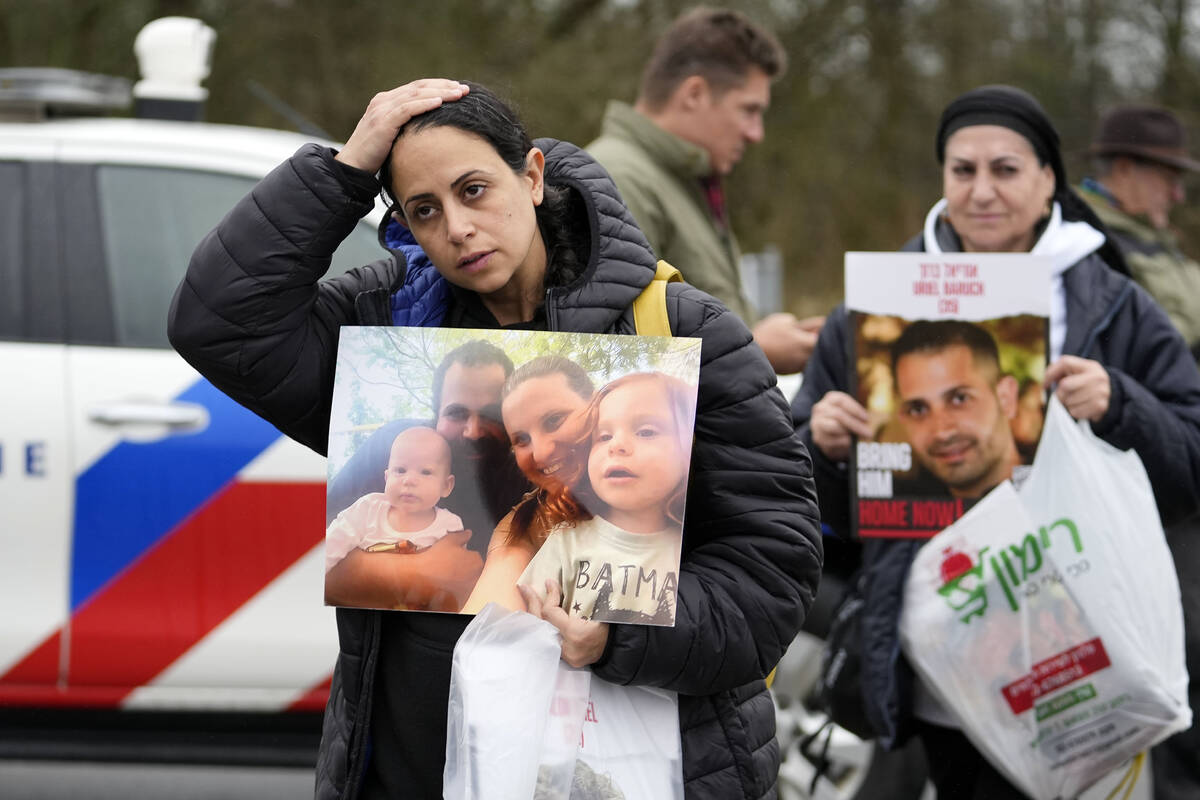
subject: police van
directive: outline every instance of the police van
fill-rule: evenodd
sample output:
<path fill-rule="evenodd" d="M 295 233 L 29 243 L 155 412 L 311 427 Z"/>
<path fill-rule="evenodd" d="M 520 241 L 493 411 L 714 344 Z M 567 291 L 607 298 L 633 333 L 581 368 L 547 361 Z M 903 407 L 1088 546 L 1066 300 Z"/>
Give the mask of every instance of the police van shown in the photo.
<path fill-rule="evenodd" d="M 196 244 L 255 182 L 311 138 L 288 132 L 197 122 L 213 31 L 195 20 L 171 18 L 150 23 L 137 40 L 142 82 L 61 70 L 0 70 L 0 608 L 0 755 L 64 755 L 65 729 L 88 729 L 120 720 L 151 731 L 163 720 L 235 720 L 238 728 L 255 720 L 306 719 L 300 727 L 311 733 L 325 701 L 337 649 L 333 612 L 322 605 L 325 461 L 215 390 L 170 349 L 165 334 L 169 302 Z M 382 206 L 361 223 L 335 256 L 334 273 L 380 257 L 375 232 Z M 142 118 L 102 117 L 134 103 Z"/>

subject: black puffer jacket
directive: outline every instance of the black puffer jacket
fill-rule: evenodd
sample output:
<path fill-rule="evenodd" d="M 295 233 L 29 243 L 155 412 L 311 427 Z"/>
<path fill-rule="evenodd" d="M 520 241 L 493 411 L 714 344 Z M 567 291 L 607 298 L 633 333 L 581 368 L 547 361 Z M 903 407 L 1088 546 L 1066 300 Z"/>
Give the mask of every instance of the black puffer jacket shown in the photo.
<path fill-rule="evenodd" d="M 612 625 L 607 650 L 593 671 L 612 683 L 660 686 L 679 692 L 686 792 L 689 798 L 772 798 L 779 760 L 772 701 L 762 681 L 798 631 L 817 587 L 822 555 L 810 459 L 792 429 L 785 401 L 775 388 L 773 372 L 742 322 L 715 300 L 688 285 L 671 284 L 666 302 L 674 334 L 703 339 L 698 408 L 675 627 Z M 390 299 L 404 278 L 398 255 L 320 283 L 333 251 L 371 204 L 370 187 L 352 185 L 329 151 L 308 145 L 264 179 L 198 247 L 172 306 L 169 335 L 176 348 L 213 383 L 296 439 L 323 453 L 326 439 L 338 327 L 344 324 L 391 324 Z M 592 251 L 585 274 L 573 284 L 547 291 L 547 318 L 553 330 L 634 334 L 630 304 L 651 279 L 656 261 L 606 173 L 584 152 L 566 143 L 538 140 L 546 156 L 546 181 L 572 188 L 584 201 Z M 355 797 L 365 765 L 371 701 L 380 642 L 381 612 L 338 609 L 340 653 L 326 716 L 317 777 L 318 797 Z M 417 723 L 444 737 L 445 719 Z"/>
<path fill-rule="evenodd" d="M 1107 369 L 1113 390 L 1106 415 L 1091 427 L 1099 437 L 1119 448 L 1136 450 L 1146 467 L 1164 525 L 1186 517 L 1200 505 L 1200 376 L 1183 340 L 1160 307 L 1143 290 L 1092 253 L 1063 273 L 1067 320 L 1063 352 L 1099 361 Z M 868 571 L 860 631 L 863 643 L 862 688 L 868 716 L 885 747 L 901 744 L 911 735 L 913 671 L 900 651 L 899 628 L 904 582 L 921 540 L 872 539 L 863 541 L 863 567 Z M 828 317 L 792 409 L 797 428 L 812 454 L 823 519 L 841 535 L 849 534 L 849 476 L 845 463 L 832 462 L 813 443 L 810 425 L 812 406 L 830 391 L 847 391 L 849 381 L 847 357 L 848 315 L 844 306 L 838 306 Z M 920 236 L 903 249 L 910 251 L 925 251 Z"/>

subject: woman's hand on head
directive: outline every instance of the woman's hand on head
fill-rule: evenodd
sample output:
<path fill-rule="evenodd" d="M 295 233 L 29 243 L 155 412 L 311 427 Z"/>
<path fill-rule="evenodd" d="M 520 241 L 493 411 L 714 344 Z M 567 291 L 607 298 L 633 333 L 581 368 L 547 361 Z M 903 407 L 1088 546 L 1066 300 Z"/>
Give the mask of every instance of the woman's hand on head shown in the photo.
<path fill-rule="evenodd" d="M 547 595 L 543 600 L 531 586 L 519 584 L 518 588 L 529 612 L 553 624 L 560 632 L 562 639 L 562 659 L 575 668 L 587 666 L 598 661 L 604 652 L 607 643 L 609 628 L 607 623 L 590 621 L 568 615 L 561 607 L 562 593 L 558 583 L 548 578 L 546 582 Z"/>
<path fill-rule="evenodd" d="M 349 166 L 373 173 L 379 170 L 390 150 L 400 128 L 414 117 L 438 107 L 444 102 L 458 100 L 469 92 L 469 88 L 460 82 L 444 79 L 421 79 L 376 95 L 370 102 L 349 139 L 335 158 Z"/>
<path fill-rule="evenodd" d="M 854 398 L 844 392 L 832 391 L 827 393 L 812 408 L 810 428 L 814 443 L 826 457 L 835 462 L 848 461 L 853 434 L 866 439 L 872 436 L 867 410 Z"/>
<path fill-rule="evenodd" d="M 1048 367 L 1045 374 L 1045 385 L 1054 387 L 1055 394 L 1073 419 L 1098 422 L 1108 410 L 1112 392 L 1111 379 L 1105 367 L 1096 361 L 1069 355 L 1064 355 Z"/>

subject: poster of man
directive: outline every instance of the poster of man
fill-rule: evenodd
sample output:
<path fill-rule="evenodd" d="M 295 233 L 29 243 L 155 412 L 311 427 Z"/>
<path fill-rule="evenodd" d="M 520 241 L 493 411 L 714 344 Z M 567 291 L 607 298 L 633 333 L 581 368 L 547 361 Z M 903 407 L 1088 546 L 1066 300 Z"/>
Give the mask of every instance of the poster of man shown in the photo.
<path fill-rule="evenodd" d="M 859 537 L 930 537 L 957 519 L 972 504 L 1005 479 L 1019 480 L 1033 457 L 1042 427 L 1045 399 L 1042 383 L 1047 355 L 1050 270 L 1039 257 L 1021 254 L 956 254 L 952 257 L 902 253 L 848 253 L 846 257 L 846 301 L 852 315 L 853 392 L 869 413 L 873 437 L 856 441 L 851 453 L 853 511 Z"/>
<path fill-rule="evenodd" d="M 327 605 L 476 614 L 488 601 L 523 610 L 519 583 L 545 597 L 557 591 L 568 614 L 593 621 L 673 625 L 700 356 L 698 339 L 542 332 L 347 326 L 341 333 L 331 415 L 328 470 L 325 597 Z"/>

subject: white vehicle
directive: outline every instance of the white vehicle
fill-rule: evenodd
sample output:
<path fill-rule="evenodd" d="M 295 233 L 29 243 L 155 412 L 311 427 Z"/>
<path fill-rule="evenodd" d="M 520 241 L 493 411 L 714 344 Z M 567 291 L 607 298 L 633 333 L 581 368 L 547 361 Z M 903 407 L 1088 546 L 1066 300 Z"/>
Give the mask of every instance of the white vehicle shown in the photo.
<path fill-rule="evenodd" d="M 255 182 L 311 138 L 279 131 L 181 121 L 70 117 L 131 100 L 128 81 L 57 70 L 5 70 L 0 75 L 0 604 L 0 726 L 45 725 L 48 709 L 107 709 L 128 720 L 161 712 L 269 712 L 322 710 L 338 648 L 332 611 L 322 606 L 325 462 L 216 390 L 170 349 L 165 335 L 169 302 L 196 244 Z M 382 257 L 375 233 L 382 206 L 341 246 L 331 274 Z M 166 108 L 194 107 L 198 84 L 166 101 Z M 36 754 L 36 745 L 23 740 L 21 754 Z M 145 83 L 132 92 L 146 106 Z"/>

